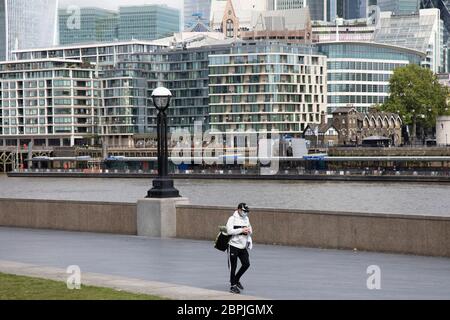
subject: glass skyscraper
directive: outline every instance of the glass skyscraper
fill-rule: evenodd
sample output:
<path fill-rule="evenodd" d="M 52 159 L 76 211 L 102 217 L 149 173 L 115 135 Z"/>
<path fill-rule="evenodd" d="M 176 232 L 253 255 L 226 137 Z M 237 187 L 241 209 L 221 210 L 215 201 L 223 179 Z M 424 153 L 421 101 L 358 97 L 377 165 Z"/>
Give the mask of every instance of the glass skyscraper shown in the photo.
<path fill-rule="evenodd" d="M 199 19 L 208 26 L 210 21 L 211 0 L 184 0 L 184 26 L 189 27 L 193 25 Z"/>
<path fill-rule="evenodd" d="M 0 0 L 0 60 L 12 59 L 12 51 L 16 49 L 23 49 L 41 47 L 48 47 L 57 44 L 58 40 L 57 16 L 58 0 Z"/>
<path fill-rule="evenodd" d="M 365 18 L 367 14 L 368 2 L 368 0 L 343 0 L 343 18 L 346 19 L 356 19 Z"/>
<path fill-rule="evenodd" d="M 119 8 L 119 40 L 129 40 L 133 39 L 144 40 L 153 40 L 163 38 L 171 35 L 176 32 L 180 32 L 180 10 L 161 5 L 145 5 L 143 6 L 128 6 Z"/>
<path fill-rule="evenodd" d="M 309 0 L 311 1 L 307 1 L 307 5 L 310 9 L 311 19 L 314 20 L 322 21 L 326 21 L 327 16 L 326 11 L 327 4 L 327 0 Z"/>
<path fill-rule="evenodd" d="M 113 11 L 91 7 L 81 8 L 78 24 L 74 23 L 74 13 L 68 9 L 61 9 L 59 12 L 59 22 L 60 44 L 73 44 L 91 42 L 110 42 L 119 40 L 124 41 L 135 39 L 140 40 L 153 40 L 169 36 L 179 31 L 179 23 L 180 15 L 179 10 L 160 5 L 145 5 L 143 6 L 128 6 L 120 7 L 119 11 Z"/>
<path fill-rule="evenodd" d="M 108 42 L 116 40 L 118 37 L 118 13 L 113 11 L 97 8 L 81 8 L 79 26 L 71 26 L 73 13 L 65 9 L 59 9 L 59 30 L 60 44 L 68 44 L 88 42 Z"/>

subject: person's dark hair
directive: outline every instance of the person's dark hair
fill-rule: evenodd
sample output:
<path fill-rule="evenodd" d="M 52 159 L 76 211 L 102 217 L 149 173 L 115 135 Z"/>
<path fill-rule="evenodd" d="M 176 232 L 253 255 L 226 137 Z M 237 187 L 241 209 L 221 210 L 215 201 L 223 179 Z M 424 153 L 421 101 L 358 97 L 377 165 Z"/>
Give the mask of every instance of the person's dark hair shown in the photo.
<path fill-rule="evenodd" d="M 238 209 L 242 209 L 244 211 L 249 212 L 249 208 L 246 203 L 241 203 L 238 205 Z"/>

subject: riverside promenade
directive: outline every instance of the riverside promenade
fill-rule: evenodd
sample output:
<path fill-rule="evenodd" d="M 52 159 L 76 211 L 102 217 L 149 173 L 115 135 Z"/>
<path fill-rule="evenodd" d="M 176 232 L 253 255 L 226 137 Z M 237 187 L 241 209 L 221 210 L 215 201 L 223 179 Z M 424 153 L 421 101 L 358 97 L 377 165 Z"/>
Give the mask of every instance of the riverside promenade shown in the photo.
<path fill-rule="evenodd" d="M 450 299 L 450 259 L 390 254 L 261 245 L 256 244 L 251 253 L 251 270 L 241 279 L 246 288 L 245 295 L 270 299 Z M 105 278 L 123 277 L 155 282 L 160 282 L 211 290 L 226 293 L 228 276 L 226 255 L 214 249 L 211 242 L 176 239 L 159 239 L 132 236 L 8 228 L 0 228 L 0 260 L 64 269 L 71 265 L 78 265 L 83 273 L 92 273 L 101 274 Z M 371 290 L 367 289 L 367 268 L 373 265 L 379 266 L 381 271 L 381 290 Z M 192 299 L 196 298 L 194 289 Z"/>

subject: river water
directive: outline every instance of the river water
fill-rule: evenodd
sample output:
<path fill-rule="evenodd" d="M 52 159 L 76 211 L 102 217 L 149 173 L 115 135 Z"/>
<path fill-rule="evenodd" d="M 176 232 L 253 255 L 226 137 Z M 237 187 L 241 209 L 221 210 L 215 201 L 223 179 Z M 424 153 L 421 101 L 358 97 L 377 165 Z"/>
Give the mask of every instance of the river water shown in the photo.
<path fill-rule="evenodd" d="M 175 183 L 181 194 L 189 199 L 192 204 L 234 206 L 240 202 L 246 202 L 251 207 L 347 211 L 356 212 L 434 215 L 450 216 L 450 184 L 420 183 L 343 182 L 301 181 L 263 181 L 241 180 L 237 181 L 223 180 L 176 180 Z M 0 198 L 20 198 L 66 200 L 106 201 L 117 202 L 133 202 L 144 197 L 151 185 L 151 181 L 146 179 L 39 178 L 9 178 L 4 175 L 0 175 Z"/>

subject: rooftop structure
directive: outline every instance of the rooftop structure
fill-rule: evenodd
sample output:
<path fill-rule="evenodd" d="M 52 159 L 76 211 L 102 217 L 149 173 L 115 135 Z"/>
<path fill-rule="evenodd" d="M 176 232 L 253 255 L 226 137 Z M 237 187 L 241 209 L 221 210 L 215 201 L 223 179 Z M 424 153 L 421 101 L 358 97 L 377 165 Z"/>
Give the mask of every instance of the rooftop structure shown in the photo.
<path fill-rule="evenodd" d="M 107 43 L 97 43 L 74 44 L 54 47 L 20 50 L 14 51 L 13 54 L 14 60 L 28 60 L 52 58 L 69 59 L 83 60 L 85 62 L 91 62 L 99 65 L 104 64 L 113 64 L 118 61 L 127 58 L 130 54 L 139 53 L 152 52 L 166 45 L 156 43 L 152 41 L 131 40 L 133 41 L 119 41 Z"/>
<path fill-rule="evenodd" d="M 373 15 L 368 18 L 355 20 L 345 20 L 339 18 L 333 22 L 313 21 L 312 30 L 315 41 L 319 42 L 342 41 L 354 41 L 358 42 L 365 41 L 369 42 L 372 41 L 376 26 L 376 16 Z"/>
<path fill-rule="evenodd" d="M 417 13 L 420 8 L 420 0 L 377 0 L 377 5 L 380 7 L 381 11 L 388 11 L 392 12 L 397 15 L 413 14 Z"/>
<path fill-rule="evenodd" d="M 252 17 L 252 29 L 249 31 L 240 31 L 240 38 L 244 40 L 284 40 L 291 43 L 297 42 L 302 43 L 314 42 L 315 37 L 312 32 L 311 20 L 310 17 L 309 10 L 307 7 L 302 9 L 280 10 L 267 11 L 255 13 Z"/>
<path fill-rule="evenodd" d="M 373 41 L 379 43 L 389 44 L 403 47 L 426 53 L 427 57 L 422 64 L 437 73 L 443 69 L 444 65 L 443 46 L 444 26 L 440 16 L 440 11 L 437 9 L 422 9 L 419 13 L 407 15 L 395 15 L 390 12 L 382 12 L 374 34 Z"/>

